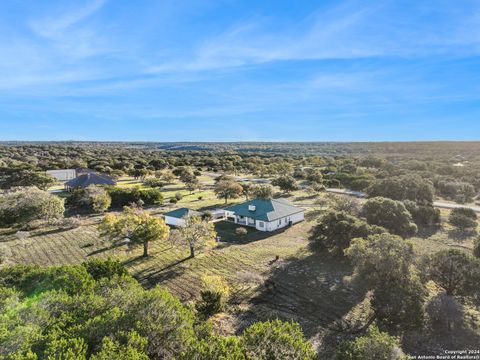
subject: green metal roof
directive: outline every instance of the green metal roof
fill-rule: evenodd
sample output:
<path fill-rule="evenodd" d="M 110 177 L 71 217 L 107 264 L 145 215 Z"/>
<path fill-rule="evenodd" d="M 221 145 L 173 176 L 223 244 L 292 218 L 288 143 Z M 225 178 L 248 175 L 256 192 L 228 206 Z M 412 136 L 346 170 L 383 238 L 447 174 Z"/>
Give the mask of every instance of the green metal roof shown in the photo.
<path fill-rule="evenodd" d="M 234 212 L 237 215 L 252 218 L 257 220 L 269 222 L 304 211 L 304 209 L 295 206 L 286 199 L 281 198 L 279 199 L 254 199 L 241 204 L 234 205 L 226 208 L 225 210 Z M 250 211 L 248 207 L 251 205 L 255 206 L 255 211 Z"/>
<path fill-rule="evenodd" d="M 170 211 L 164 214 L 164 216 L 167 216 L 182 219 L 180 218 L 184 218 L 192 216 L 199 216 L 203 214 L 200 212 L 186 208 L 181 208 Z"/>

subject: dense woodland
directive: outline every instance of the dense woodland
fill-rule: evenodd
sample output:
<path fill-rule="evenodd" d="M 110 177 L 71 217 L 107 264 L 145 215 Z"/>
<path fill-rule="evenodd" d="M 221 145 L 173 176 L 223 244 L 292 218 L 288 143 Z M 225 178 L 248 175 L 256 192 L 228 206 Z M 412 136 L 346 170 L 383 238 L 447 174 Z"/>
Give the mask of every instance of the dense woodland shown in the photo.
<path fill-rule="evenodd" d="M 219 173 L 248 174 L 263 177 L 290 173 L 298 179 L 305 178 L 309 168 L 319 168 L 322 173 L 326 186 L 346 188 L 365 191 L 377 180 L 415 177 L 429 182 L 435 187 L 435 195 L 461 203 L 472 202 L 480 190 L 480 156 L 477 150 L 480 144 L 465 142 L 447 143 L 287 143 L 191 144 L 129 144 L 109 143 L 105 144 L 91 143 L 18 145 L 12 144 L 0 147 L 0 184 L 4 189 L 14 185 L 31 185 L 33 172 L 66 168 L 88 168 L 114 176 L 131 175 L 137 177 L 145 177 L 161 170 L 189 167 L 197 171 L 209 171 Z"/>
<path fill-rule="evenodd" d="M 81 217 L 102 216 L 96 228 L 100 237 L 117 246 L 128 236 L 129 245 L 143 249 L 142 257 L 148 258 L 152 244 L 170 241 L 173 247 L 184 246 L 192 258 L 216 238 L 216 228 L 205 218 L 191 218 L 184 229 L 172 230 L 148 211 L 165 205 L 165 193 L 171 184 L 182 184 L 184 192 L 169 196 L 168 206 L 197 191 L 209 192 L 225 203 L 234 199 L 274 197 L 276 193 L 309 202 L 308 252 L 317 261 L 332 261 L 350 270 L 346 283 L 351 292 L 368 303 L 368 316 L 347 331 L 337 333 L 333 347 L 314 347 L 303 332 L 302 324 L 274 319 L 253 323 L 228 336 L 216 333 L 211 320 L 227 308 L 231 293 L 228 282 L 220 276 L 204 276 L 199 298 L 185 305 L 160 285 L 146 289 L 116 260 L 93 260 L 78 264 L 48 267 L 0 264 L 0 359 L 314 359 L 333 358 L 342 360 L 367 359 L 398 359 L 417 350 L 441 353 L 442 345 L 431 342 L 448 340 L 448 349 L 472 348 L 479 342 L 480 308 L 480 240 L 477 234 L 477 213 L 473 210 L 480 190 L 480 143 L 456 142 L 452 143 L 51 143 L 5 143 L 0 148 L 0 226 L 16 233 L 17 237 L 44 226 L 67 230 L 81 227 Z M 127 177 L 137 179 L 142 187 L 90 187 L 73 191 L 63 198 L 45 191 L 57 183 L 44 170 L 87 167 L 116 178 Z M 325 188 L 342 188 L 364 192 L 367 199 L 326 196 Z M 463 206 L 443 213 L 433 205 L 438 199 Z M 253 184 L 239 181 L 242 177 L 268 179 L 269 183 Z M 264 284 L 268 291 L 278 291 L 273 274 Z M 237 228 L 235 236 L 241 240 L 248 236 L 247 229 Z M 212 173 L 212 184 L 201 183 L 198 178 Z M 444 239 L 438 249 L 435 242 Z M 201 203 L 203 194 L 195 200 Z"/>

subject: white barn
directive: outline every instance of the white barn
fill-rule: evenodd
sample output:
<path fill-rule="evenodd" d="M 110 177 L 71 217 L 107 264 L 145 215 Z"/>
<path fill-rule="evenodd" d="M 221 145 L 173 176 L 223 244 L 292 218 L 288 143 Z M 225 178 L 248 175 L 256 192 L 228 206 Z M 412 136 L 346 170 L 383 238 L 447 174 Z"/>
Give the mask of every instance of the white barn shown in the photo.
<path fill-rule="evenodd" d="M 280 197 L 280 199 L 256 199 L 248 201 L 244 203 L 231 206 L 225 209 L 225 213 L 228 220 L 240 225 L 255 227 L 257 230 L 270 232 L 293 225 L 304 220 L 304 209 L 295 206 L 289 201 Z"/>

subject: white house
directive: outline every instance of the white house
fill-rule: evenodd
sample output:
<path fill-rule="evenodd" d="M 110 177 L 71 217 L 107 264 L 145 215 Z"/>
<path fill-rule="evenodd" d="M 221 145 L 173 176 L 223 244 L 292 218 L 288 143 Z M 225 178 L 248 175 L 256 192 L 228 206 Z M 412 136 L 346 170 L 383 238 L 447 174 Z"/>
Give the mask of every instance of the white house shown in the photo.
<path fill-rule="evenodd" d="M 281 198 L 279 199 L 256 199 L 248 201 L 244 203 L 231 206 L 225 209 L 226 216 L 228 220 L 240 225 L 254 227 L 258 230 L 263 231 L 273 231 L 293 225 L 304 220 L 304 209 L 295 206 L 286 199 Z"/>
<path fill-rule="evenodd" d="M 200 212 L 186 208 L 181 208 L 168 212 L 164 214 L 165 224 L 178 227 L 182 227 L 186 225 L 185 219 L 192 216 L 200 216 L 204 215 Z"/>

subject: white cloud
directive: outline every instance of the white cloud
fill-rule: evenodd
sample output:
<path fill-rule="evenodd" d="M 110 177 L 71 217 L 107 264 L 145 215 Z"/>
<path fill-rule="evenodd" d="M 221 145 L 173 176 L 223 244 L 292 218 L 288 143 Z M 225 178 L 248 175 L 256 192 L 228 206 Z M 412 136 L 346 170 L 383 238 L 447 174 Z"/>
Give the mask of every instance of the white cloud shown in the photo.
<path fill-rule="evenodd" d="M 173 59 L 149 68 L 148 71 L 155 73 L 179 71 L 194 71 L 219 69 L 266 63 L 274 61 L 299 60 L 353 59 L 373 57 L 416 57 L 437 55 L 480 54 L 480 33 L 472 31 L 472 27 L 480 24 L 478 5 L 473 9 L 466 8 L 456 12 L 451 16 L 452 9 L 448 8 L 444 13 L 436 9 L 426 9 L 419 6 L 411 9 L 412 16 L 399 17 L 396 13 L 397 9 L 389 3 L 375 3 L 366 5 L 362 2 L 350 2 L 330 9 L 319 11 L 296 23 L 285 26 L 271 26 L 266 19 L 250 21 L 238 24 L 222 33 L 201 42 L 186 59 Z M 410 10 L 403 10 L 410 15 Z"/>
<path fill-rule="evenodd" d="M 33 31 L 39 36 L 52 39 L 55 39 L 64 37 L 65 33 L 68 29 L 89 17 L 101 9 L 108 0 L 95 0 L 82 7 L 75 8 L 48 18 L 38 19 L 30 22 L 30 25 Z"/>

